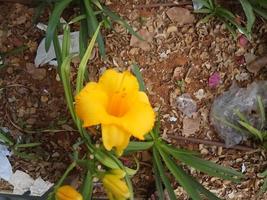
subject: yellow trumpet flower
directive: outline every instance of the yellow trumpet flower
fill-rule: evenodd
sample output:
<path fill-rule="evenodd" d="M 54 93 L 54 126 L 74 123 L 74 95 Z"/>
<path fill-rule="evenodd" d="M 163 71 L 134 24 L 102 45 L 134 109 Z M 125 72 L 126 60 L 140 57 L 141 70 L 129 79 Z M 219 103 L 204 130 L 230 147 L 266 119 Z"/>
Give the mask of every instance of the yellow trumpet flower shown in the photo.
<path fill-rule="evenodd" d="M 61 186 L 58 190 L 57 188 L 56 195 L 56 200 L 83 200 L 83 198 L 81 194 L 71 186 L 67 185 L 63 185 L 65 186 Z"/>
<path fill-rule="evenodd" d="M 128 145 L 131 135 L 141 140 L 144 140 L 144 135 L 150 131 L 153 127 L 155 119 L 155 114 L 151 106 L 147 96 L 144 92 L 139 91 L 139 85 L 137 79 L 128 71 L 121 73 L 111 69 L 104 72 L 104 73 L 100 78 L 98 82 L 89 82 L 75 98 L 76 104 L 76 111 L 79 118 L 83 120 L 83 126 L 86 127 L 101 124 L 102 132 L 102 137 L 104 146 L 107 150 L 111 150 L 114 146 L 118 155 L 122 155 L 123 151 Z"/>
<path fill-rule="evenodd" d="M 125 172 L 119 169 L 114 169 L 107 173 L 105 174 L 102 179 L 103 184 L 108 196 L 110 200 L 124 200 L 129 198 L 130 197 L 130 193 L 125 181 L 121 180 L 125 175 Z"/>

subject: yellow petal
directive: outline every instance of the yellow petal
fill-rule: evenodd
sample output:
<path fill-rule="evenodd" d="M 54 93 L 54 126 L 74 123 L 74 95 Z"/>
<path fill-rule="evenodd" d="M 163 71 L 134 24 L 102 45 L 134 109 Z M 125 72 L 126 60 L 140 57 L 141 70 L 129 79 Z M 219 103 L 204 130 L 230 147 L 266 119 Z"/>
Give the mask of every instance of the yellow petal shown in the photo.
<path fill-rule="evenodd" d="M 79 192 L 72 187 L 68 185 L 64 185 L 66 186 L 61 186 L 56 192 L 56 200 L 83 200 L 83 198 Z"/>
<path fill-rule="evenodd" d="M 155 120 L 155 114 L 150 104 L 146 94 L 142 92 L 139 92 L 139 97 L 131 107 L 130 109 L 121 120 L 121 122 L 123 125 L 124 129 L 125 129 L 131 132 L 133 136 L 138 138 L 138 139 L 142 140 L 144 139 L 144 135 L 149 132 L 153 128 Z"/>
<path fill-rule="evenodd" d="M 125 131 L 121 128 L 115 125 L 106 125 L 102 124 L 102 135 L 103 143 L 105 147 L 107 150 L 111 150 L 114 146 L 115 147 L 118 154 L 121 155 L 123 151 L 128 145 L 130 137 L 130 133 L 129 133 Z"/>
<path fill-rule="evenodd" d="M 116 175 L 106 174 L 103 179 L 103 184 L 105 188 L 107 191 L 112 193 L 115 198 L 115 199 L 124 198 L 129 198 L 130 194 L 129 190 L 125 182 L 119 179 Z"/>
<path fill-rule="evenodd" d="M 133 91 L 138 91 L 139 89 L 139 85 L 137 80 L 135 76 L 134 76 L 128 71 L 126 71 L 122 73 L 120 73 L 112 69 L 108 69 L 110 70 L 106 70 L 100 78 L 99 81 L 99 85 L 100 83 L 110 95 L 117 91 L 123 91 L 127 93 Z"/>
<path fill-rule="evenodd" d="M 111 174 L 115 175 L 119 178 L 121 179 L 121 178 L 125 177 L 126 174 L 125 171 L 124 171 L 120 169 L 111 169 L 110 172 Z"/>
<path fill-rule="evenodd" d="M 108 102 L 108 98 L 107 94 L 103 88 L 98 84 L 94 82 L 91 82 L 87 84 L 75 98 L 75 102 L 76 102 L 75 106 L 76 112 L 79 118 L 83 120 L 84 124 L 83 126 L 86 127 L 99 124 L 101 123 L 103 118 L 107 117 L 106 108 Z"/>

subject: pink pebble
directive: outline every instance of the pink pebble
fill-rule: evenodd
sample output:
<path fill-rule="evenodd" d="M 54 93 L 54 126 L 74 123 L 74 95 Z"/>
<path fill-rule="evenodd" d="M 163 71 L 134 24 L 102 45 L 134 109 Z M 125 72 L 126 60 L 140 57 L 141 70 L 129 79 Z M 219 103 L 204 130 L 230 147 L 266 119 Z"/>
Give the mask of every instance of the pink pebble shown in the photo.
<path fill-rule="evenodd" d="M 220 74 L 217 72 L 213 73 L 209 78 L 208 83 L 209 87 L 213 88 L 217 87 L 220 83 L 221 79 Z"/>

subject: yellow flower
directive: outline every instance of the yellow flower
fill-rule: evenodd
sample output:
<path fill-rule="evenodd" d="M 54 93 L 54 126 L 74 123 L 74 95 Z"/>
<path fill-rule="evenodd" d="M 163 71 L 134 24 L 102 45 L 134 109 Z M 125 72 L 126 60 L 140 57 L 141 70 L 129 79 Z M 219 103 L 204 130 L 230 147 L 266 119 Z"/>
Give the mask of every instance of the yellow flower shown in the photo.
<path fill-rule="evenodd" d="M 130 193 L 128 188 L 126 184 L 123 180 L 120 180 L 125 176 L 125 172 L 119 169 L 114 169 L 110 171 L 110 173 L 105 174 L 102 180 L 104 187 L 110 200 L 124 200 L 130 197 Z"/>
<path fill-rule="evenodd" d="M 130 72 L 126 71 L 122 73 L 117 72 L 111 69 L 110 70 L 106 70 L 97 83 L 93 82 L 88 83 L 76 97 L 75 99 L 76 103 L 76 110 L 77 114 L 83 121 L 83 126 L 86 127 L 101 124 L 103 143 L 106 149 L 110 150 L 115 147 L 118 155 L 122 155 L 123 151 L 128 145 L 130 137 L 133 136 L 141 140 L 144 140 L 144 135 L 150 131 L 153 127 L 155 118 L 155 114 L 149 102 L 147 95 L 143 92 L 139 91 L 139 85 L 137 79 Z"/>
<path fill-rule="evenodd" d="M 63 185 L 65 186 L 61 186 L 58 190 L 57 188 L 56 195 L 56 200 L 83 200 L 83 198 L 81 194 L 71 186 L 67 185 Z"/>

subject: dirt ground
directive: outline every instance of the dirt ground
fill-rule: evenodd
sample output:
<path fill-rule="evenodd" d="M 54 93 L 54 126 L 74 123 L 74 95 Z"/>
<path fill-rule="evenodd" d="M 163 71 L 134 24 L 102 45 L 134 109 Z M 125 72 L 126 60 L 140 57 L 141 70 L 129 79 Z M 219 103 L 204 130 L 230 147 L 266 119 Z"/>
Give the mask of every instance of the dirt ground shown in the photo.
<path fill-rule="evenodd" d="M 252 41 L 241 45 L 239 39 L 233 37 L 221 22 L 214 20 L 204 23 L 198 23 L 202 16 L 197 15 L 191 15 L 187 18 L 171 19 L 167 12 L 174 7 L 166 6 L 159 6 L 146 8 L 142 6 L 154 2 L 136 1 L 122 1 L 121 5 L 110 0 L 108 6 L 122 15 L 142 36 L 146 38 L 146 42 L 137 41 L 122 27 L 115 24 L 114 29 L 103 32 L 106 43 L 107 58 L 103 62 L 97 53 L 89 65 L 89 75 L 92 80 L 96 80 L 103 70 L 112 67 L 122 70 L 129 68 L 133 62 L 139 65 L 144 77 L 150 99 L 155 110 L 160 110 L 160 117 L 162 124 L 162 137 L 173 144 L 185 148 L 199 151 L 205 159 L 239 170 L 245 165 L 244 173 L 248 178 L 239 184 L 234 184 L 229 181 L 207 176 L 192 169 L 187 170 L 206 187 L 223 199 L 256 199 L 255 195 L 263 182 L 257 175 L 266 168 L 266 155 L 251 142 L 241 143 L 242 148 L 226 149 L 211 125 L 209 121 L 209 114 L 212 103 L 217 96 L 227 89 L 235 82 L 240 86 L 244 86 L 256 80 L 266 80 L 267 76 L 266 72 L 253 74 L 246 69 L 246 56 L 251 53 L 260 56 L 267 52 L 267 24 L 260 20 L 254 29 Z M 38 68 L 34 67 L 34 59 L 38 45 L 45 33 L 32 24 L 34 9 L 24 5 L 1 3 L 0 8 L 0 53 L 25 45 L 29 48 L 23 52 L 5 58 L 7 65 L 0 70 L 0 127 L 7 127 L 14 138 L 26 141 L 42 142 L 41 146 L 30 151 L 38 158 L 30 161 L 14 156 L 10 158 L 14 170 L 19 169 L 28 173 L 33 177 L 39 177 L 54 182 L 61 176 L 70 161 L 69 154 L 72 143 L 78 137 L 66 107 L 62 86 L 57 77 L 55 68 L 47 65 Z M 141 166 L 137 176 L 133 180 L 137 196 L 141 199 L 153 199 L 155 188 L 151 166 L 151 156 L 148 151 L 137 155 L 140 160 Z M 178 108 L 176 98 L 184 93 L 188 93 L 197 104 L 197 113 L 191 118 L 186 118 Z M 177 199 L 188 199 L 186 193 L 178 184 L 174 184 Z M 213 73 L 218 73 L 220 77 L 220 83 L 215 87 L 209 86 L 209 78 Z M 39 21 L 47 24 L 49 12 L 48 9 Z M 6 183 L 1 182 L 0 189 L 6 189 L 10 188 Z M 188 11 L 192 10 L 192 6 L 183 6 Z M 196 138 L 201 141 L 190 140 Z M 211 141 L 209 145 L 204 141 Z M 261 198 L 267 199 L 267 196 Z"/>

